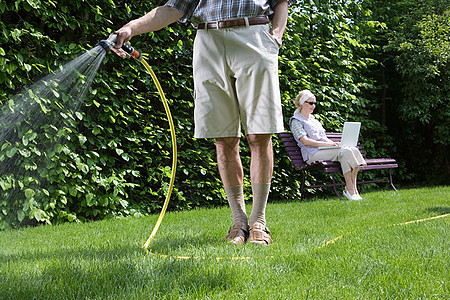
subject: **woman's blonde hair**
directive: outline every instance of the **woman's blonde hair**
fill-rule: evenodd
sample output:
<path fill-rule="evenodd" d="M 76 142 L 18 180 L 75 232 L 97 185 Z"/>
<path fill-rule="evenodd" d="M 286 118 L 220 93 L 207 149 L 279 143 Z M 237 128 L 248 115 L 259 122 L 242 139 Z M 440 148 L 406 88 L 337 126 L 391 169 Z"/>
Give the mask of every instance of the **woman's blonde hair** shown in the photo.
<path fill-rule="evenodd" d="M 313 95 L 311 91 L 306 89 L 301 91 L 300 91 L 297 96 L 295 100 L 293 101 L 295 106 L 298 108 L 300 108 L 303 103 L 300 103 L 300 100 L 304 94 L 308 94 L 306 93 Z"/>

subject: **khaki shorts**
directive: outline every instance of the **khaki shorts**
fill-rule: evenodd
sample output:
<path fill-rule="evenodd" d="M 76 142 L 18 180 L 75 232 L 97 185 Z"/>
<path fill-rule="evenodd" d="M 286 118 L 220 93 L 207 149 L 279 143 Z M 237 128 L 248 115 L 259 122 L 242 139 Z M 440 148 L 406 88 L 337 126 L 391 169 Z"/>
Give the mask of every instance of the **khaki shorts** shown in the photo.
<path fill-rule="evenodd" d="M 284 130 L 278 75 L 278 55 L 279 47 L 276 41 L 269 33 L 270 28 L 268 24 L 220 29 L 198 29 L 194 43 L 193 65 L 195 96 L 195 108 L 194 112 L 195 124 L 195 138 L 241 137 L 241 124 L 246 134 L 267 134 L 279 132 Z"/>

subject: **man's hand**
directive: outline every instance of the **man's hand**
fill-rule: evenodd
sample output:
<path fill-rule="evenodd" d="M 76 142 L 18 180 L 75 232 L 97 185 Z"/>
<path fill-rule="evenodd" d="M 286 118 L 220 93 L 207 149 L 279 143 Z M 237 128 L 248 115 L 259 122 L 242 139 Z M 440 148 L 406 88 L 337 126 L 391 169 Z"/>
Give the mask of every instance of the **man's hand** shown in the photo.
<path fill-rule="evenodd" d="M 277 6 L 275 8 L 274 15 L 272 21 L 272 23 L 271 34 L 281 39 L 285 30 L 287 22 L 288 10 L 288 2 L 287 0 L 283 0 L 278 2 Z"/>
<path fill-rule="evenodd" d="M 117 35 L 117 38 L 115 46 L 115 48 L 119 49 L 122 47 L 123 43 L 128 42 L 132 37 L 132 32 L 130 28 L 131 27 L 124 26 L 114 33 L 118 34 Z"/>

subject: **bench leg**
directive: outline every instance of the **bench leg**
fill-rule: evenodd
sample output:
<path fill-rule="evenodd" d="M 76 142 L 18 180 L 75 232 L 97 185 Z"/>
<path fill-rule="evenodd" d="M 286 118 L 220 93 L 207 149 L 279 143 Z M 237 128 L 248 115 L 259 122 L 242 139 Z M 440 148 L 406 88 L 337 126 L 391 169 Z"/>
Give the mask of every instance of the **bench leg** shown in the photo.
<path fill-rule="evenodd" d="M 334 172 L 331 173 L 333 183 L 333 187 L 334 191 L 339 198 L 341 201 L 342 199 L 340 195 L 337 190 L 336 185 L 335 179 Z"/>
<path fill-rule="evenodd" d="M 391 187 L 395 190 L 393 191 L 397 191 L 396 187 L 394 186 L 391 172 L 391 169 L 389 169 L 389 173 L 390 183 Z"/>
<path fill-rule="evenodd" d="M 302 170 L 302 175 L 301 190 L 301 199 L 300 199 L 302 202 L 304 195 L 304 191 L 306 176 L 306 171 L 304 170 Z"/>

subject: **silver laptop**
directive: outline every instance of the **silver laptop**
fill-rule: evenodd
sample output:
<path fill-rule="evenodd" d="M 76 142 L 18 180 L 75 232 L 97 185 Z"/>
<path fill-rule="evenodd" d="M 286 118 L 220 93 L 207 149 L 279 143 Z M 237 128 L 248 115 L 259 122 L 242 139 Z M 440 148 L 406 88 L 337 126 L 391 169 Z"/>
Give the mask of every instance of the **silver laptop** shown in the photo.
<path fill-rule="evenodd" d="M 359 122 L 345 122 L 344 125 L 342 133 L 341 142 L 340 146 L 327 146 L 319 147 L 317 148 L 321 150 L 324 149 L 330 149 L 353 146 L 357 146 L 360 131 L 361 123 Z"/>

